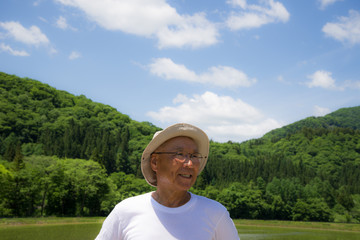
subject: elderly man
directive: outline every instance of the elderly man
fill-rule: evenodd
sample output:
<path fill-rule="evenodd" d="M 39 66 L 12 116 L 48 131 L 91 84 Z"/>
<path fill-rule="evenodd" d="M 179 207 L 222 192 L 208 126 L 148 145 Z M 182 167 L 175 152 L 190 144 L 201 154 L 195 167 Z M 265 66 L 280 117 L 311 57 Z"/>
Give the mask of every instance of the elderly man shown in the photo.
<path fill-rule="evenodd" d="M 159 240 L 164 239 L 205 240 L 219 239 L 228 240 L 239 239 L 237 231 L 225 207 L 213 200 L 187 192 L 193 185 L 206 164 L 209 150 L 209 141 L 207 135 L 200 129 L 189 124 L 181 123 L 171 126 L 155 134 L 152 140 L 143 152 L 141 163 L 142 173 L 149 184 L 156 187 L 156 191 L 126 199 L 115 206 L 114 210 L 109 215 L 104 222 L 101 230 L 96 240 L 120 239 L 137 240 Z"/>

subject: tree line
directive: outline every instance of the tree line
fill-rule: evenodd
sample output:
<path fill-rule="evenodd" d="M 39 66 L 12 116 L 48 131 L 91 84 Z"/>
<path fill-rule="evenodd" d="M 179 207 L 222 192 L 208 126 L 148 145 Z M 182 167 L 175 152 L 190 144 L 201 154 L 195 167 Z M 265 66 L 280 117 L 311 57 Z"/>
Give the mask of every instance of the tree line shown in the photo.
<path fill-rule="evenodd" d="M 107 216 L 116 204 L 126 198 L 155 190 L 144 179 L 138 178 L 133 174 L 126 174 L 122 172 L 107 174 L 104 168 L 98 163 L 92 160 L 76 159 L 61 159 L 57 157 L 32 155 L 28 157 L 24 157 L 22 162 L 11 162 L 3 161 L 0 165 L 0 183 L 2 187 L 0 194 L 0 216 L 4 217 L 55 216 Z M 205 196 L 220 202 L 227 208 L 233 218 L 290 220 L 311 221 L 358 222 L 360 218 L 360 194 L 351 194 L 350 189 L 345 186 L 335 189 L 329 181 L 314 177 L 309 183 L 305 184 L 298 178 L 294 177 L 284 178 L 273 177 L 271 181 L 267 182 L 260 176 L 255 180 L 245 181 L 235 181 L 224 187 L 213 185 L 201 185 L 202 174 L 200 180 L 191 190 L 193 193 Z"/>

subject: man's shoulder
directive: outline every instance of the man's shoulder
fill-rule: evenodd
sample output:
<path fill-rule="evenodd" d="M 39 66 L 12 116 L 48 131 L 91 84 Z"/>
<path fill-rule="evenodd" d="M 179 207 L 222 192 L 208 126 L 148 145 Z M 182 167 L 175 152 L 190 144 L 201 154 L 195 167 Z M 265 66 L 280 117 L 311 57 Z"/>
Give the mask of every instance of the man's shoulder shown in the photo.
<path fill-rule="evenodd" d="M 147 193 L 131 197 L 125 199 L 118 203 L 114 208 L 120 210 L 121 209 L 125 210 L 132 209 L 132 207 L 140 207 L 150 201 L 151 193 Z"/>
<path fill-rule="evenodd" d="M 219 202 L 209 198 L 203 196 L 192 194 L 197 200 L 198 207 L 199 206 L 207 209 L 211 209 L 213 211 L 217 212 L 222 213 L 228 210 L 220 203 Z"/>
<path fill-rule="evenodd" d="M 195 214 L 196 214 L 207 219 L 211 222 L 216 226 L 219 222 L 225 216 L 229 216 L 229 214 L 226 208 L 222 204 L 217 201 L 208 198 L 203 196 L 195 195 L 197 199 L 196 203 L 196 207 L 194 208 Z"/>

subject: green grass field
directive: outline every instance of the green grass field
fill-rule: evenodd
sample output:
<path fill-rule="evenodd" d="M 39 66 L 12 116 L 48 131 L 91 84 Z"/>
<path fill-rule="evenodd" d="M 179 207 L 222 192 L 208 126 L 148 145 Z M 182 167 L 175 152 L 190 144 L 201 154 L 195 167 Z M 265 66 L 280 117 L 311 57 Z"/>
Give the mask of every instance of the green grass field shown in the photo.
<path fill-rule="evenodd" d="M 290 228 L 311 229 L 326 230 L 335 231 L 346 231 L 359 232 L 360 234 L 360 224 L 339 223 L 321 222 L 303 222 L 289 221 L 267 220 L 244 220 L 236 219 L 238 220 L 234 220 L 234 222 L 237 227 L 242 226 L 250 226 L 273 227 Z"/>
<path fill-rule="evenodd" d="M 0 221 L 0 227 L 8 226 L 25 225 L 36 225 L 55 224 L 70 224 L 91 223 L 102 223 L 105 219 L 105 217 L 44 217 L 42 218 L 1 218 Z"/>
<path fill-rule="evenodd" d="M 235 219 L 234 222 L 236 226 L 250 226 L 273 227 L 295 228 L 312 229 L 316 229 L 336 231 L 351 231 L 360 232 L 360 224 L 339 223 L 319 222 L 303 222 L 289 221 L 267 220 L 249 220 Z M 67 224 L 74 224 L 97 223 L 101 224 L 104 221 L 105 217 L 46 217 L 42 218 L 0 218 L 0 227 L 10 226 L 39 225 L 49 225 L 54 224 L 58 225 Z"/>
<path fill-rule="evenodd" d="M 45 218 L 6 218 L 0 219 L 0 232 L 1 240 L 49 240 L 47 239 L 58 240 L 64 239 L 71 240 L 87 240 L 94 239 L 98 233 L 105 218 L 103 217 L 89 217 L 69 218 L 47 217 Z M 290 240 L 301 240 L 308 239 L 321 240 L 325 239 L 328 240 L 333 239 L 360 240 L 360 224 L 333 223 L 315 222 L 305 222 L 253 220 L 233 220 L 239 232 L 241 240 L 246 240 L 250 239 L 260 240 L 264 239 L 269 240 Z"/>

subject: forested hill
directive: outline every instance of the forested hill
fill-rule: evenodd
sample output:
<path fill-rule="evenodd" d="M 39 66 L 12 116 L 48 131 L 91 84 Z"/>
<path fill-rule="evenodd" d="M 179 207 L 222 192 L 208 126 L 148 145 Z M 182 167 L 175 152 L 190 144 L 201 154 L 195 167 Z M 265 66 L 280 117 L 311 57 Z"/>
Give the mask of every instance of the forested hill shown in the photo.
<path fill-rule="evenodd" d="M 304 128 L 328 128 L 326 129 L 333 128 L 343 128 L 360 129 L 360 106 L 356 107 L 344 108 L 338 110 L 323 117 L 310 117 L 299 121 L 281 128 L 273 130 L 266 134 L 264 138 L 277 138 L 279 139 L 295 133 L 299 131 Z"/>
<path fill-rule="evenodd" d="M 91 159 L 100 163 L 105 167 L 108 173 L 119 171 L 138 174 L 140 156 L 145 146 L 152 137 L 153 133 L 159 129 L 150 123 L 144 122 L 136 122 L 110 106 L 94 102 L 82 95 L 78 96 L 59 90 L 35 80 L 10 75 L 0 72 L 0 155 L 8 161 L 12 161 L 21 148 L 21 153 L 26 156 L 33 155 L 45 155 L 72 158 Z"/>
<path fill-rule="evenodd" d="M 127 197 L 150 191 L 149 187 L 142 178 L 140 167 L 141 154 L 146 145 L 159 128 L 148 122 L 137 122 L 110 106 L 94 102 L 82 95 L 78 96 L 59 90 L 38 81 L 6 74 L 0 72 L 0 186 L 0 216 L 107 215 L 116 203 Z M 211 141 L 208 163 L 196 182 L 192 192 L 220 201 L 228 210 L 233 218 L 243 218 L 360 222 L 360 107 L 340 109 L 323 117 L 311 117 L 272 131 L 259 138 L 240 143 L 233 142 L 219 143 Z"/>
<path fill-rule="evenodd" d="M 248 181 L 255 180 L 259 176 L 267 182 L 271 181 L 274 177 L 283 178 L 298 178 L 304 183 L 308 183 L 317 177 L 330 182 L 336 189 L 345 184 L 351 193 L 360 193 L 360 106 L 340 109 L 323 117 L 310 117 L 278 129 L 272 130 L 261 138 L 249 140 L 242 143 L 229 142 L 221 144 L 212 142 L 210 158 L 216 158 L 214 162 L 209 161 L 208 171 L 204 176 L 208 184 L 216 178 L 218 182 Z M 212 168 L 211 165 L 219 165 Z"/>

